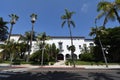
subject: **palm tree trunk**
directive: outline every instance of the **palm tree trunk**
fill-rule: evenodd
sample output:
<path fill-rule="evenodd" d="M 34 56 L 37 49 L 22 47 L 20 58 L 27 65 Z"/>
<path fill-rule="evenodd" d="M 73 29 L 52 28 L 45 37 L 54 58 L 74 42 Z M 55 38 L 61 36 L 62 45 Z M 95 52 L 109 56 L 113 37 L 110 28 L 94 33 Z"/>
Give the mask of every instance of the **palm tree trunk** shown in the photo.
<path fill-rule="evenodd" d="M 45 45 L 44 46 L 45 41 L 43 39 L 43 46 L 42 51 L 41 62 L 41 66 L 43 66 L 44 55 L 44 51 Z"/>
<path fill-rule="evenodd" d="M 10 53 L 10 66 L 12 66 L 13 60 L 13 55 L 14 54 Z"/>
<path fill-rule="evenodd" d="M 9 43 L 12 32 L 13 24 L 11 24 L 10 31 L 7 44 Z"/>
<path fill-rule="evenodd" d="M 73 46 L 73 42 L 72 33 L 69 23 L 68 22 L 68 26 L 70 34 L 71 42 L 71 46 Z M 74 54 L 72 50 L 71 49 L 71 54 L 73 65 L 74 69 L 75 68 L 74 55 L 72 54 Z"/>
<path fill-rule="evenodd" d="M 32 50 L 32 46 L 33 34 L 34 23 L 32 23 L 32 29 L 31 34 L 30 47 L 28 52 L 27 61 L 28 62 L 29 62 L 30 54 Z"/>
<path fill-rule="evenodd" d="M 119 15 L 116 10 L 115 8 L 114 11 L 114 12 L 116 16 L 119 23 L 120 25 L 120 19 Z"/>
<path fill-rule="evenodd" d="M 105 55 L 104 50 L 102 43 L 100 39 L 100 37 L 98 37 L 99 39 L 100 46 L 101 46 L 104 59 L 106 66 L 107 68 L 108 66 L 107 60 Z"/>

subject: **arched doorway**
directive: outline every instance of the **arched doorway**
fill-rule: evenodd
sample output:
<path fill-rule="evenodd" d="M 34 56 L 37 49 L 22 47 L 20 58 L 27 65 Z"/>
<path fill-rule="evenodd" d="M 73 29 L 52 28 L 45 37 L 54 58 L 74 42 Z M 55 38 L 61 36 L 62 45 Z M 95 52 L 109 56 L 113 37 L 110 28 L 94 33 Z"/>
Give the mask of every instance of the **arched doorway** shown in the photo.
<path fill-rule="evenodd" d="M 77 56 L 78 55 L 74 54 L 73 55 L 74 60 L 77 60 Z"/>
<path fill-rule="evenodd" d="M 66 60 L 70 59 L 70 54 L 66 54 Z"/>
<path fill-rule="evenodd" d="M 64 55 L 62 54 L 58 54 L 57 57 L 58 60 L 64 60 Z"/>

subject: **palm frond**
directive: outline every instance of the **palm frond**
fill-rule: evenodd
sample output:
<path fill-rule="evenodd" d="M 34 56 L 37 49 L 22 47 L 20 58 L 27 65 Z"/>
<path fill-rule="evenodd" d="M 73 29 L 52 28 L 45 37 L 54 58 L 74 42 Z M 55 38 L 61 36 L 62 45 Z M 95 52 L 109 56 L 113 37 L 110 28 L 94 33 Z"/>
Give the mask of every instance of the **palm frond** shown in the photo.
<path fill-rule="evenodd" d="M 115 0 L 116 5 L 117 4 L 120 4 L 120 0 Z"/>
<path fill-rule="evenodd" d="M 62 25 L 62 29 L 64 25 L 65 25 L 66 21 L 63 21 L 61 27 Z"/>
<path fill-rule="evenodd" d="M 99 2 L 97 6 L 97 10 L 98 12 L 103 11 L 109 11 L 109 10 L 112 6 L 110 2 L 104 1 L 100 1 L 102 2 Z"/>
<path fill-rule="evenodd" d="M 96 28 L 92 27 L 91 28 L 91 33 L 90 31 L 89 36 L 95 36 L 96 34 Z"/>
<path fill-rule="evenodd" d="M 99 15 L 95 18 L 98 19 L 99 19 L 106 15 L 106 13 L 104 12 L 99 13 L 101 14 L 97 14 Z"/>
<path fill-rule="evenodd" d="M 75 25 L 74 21 L 71 20 L 70 23 L 74 28 L 75 26 Z"/>
<path fill-rule="evenodd" d="M 63 20 L 68 18 L 66 17 L 68 16 L 64 15 L 60 17 L 62 18 L 60 19 L 64 19 Z"/>

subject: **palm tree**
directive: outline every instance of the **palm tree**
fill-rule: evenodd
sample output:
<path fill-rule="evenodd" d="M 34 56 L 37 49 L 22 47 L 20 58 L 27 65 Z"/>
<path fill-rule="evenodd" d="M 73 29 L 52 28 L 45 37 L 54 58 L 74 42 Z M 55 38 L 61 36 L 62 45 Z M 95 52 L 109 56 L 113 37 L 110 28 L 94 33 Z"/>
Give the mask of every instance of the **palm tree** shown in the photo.
<path fill-rule="evenodd" d="M 106 30 L 105 31 L 105 27 L 101 26 L 102 27 L 97 27 L 96 22 L 95 20 L 95 27 L 96 25 L 95 29 L 93 26 L 91 29 L 91 31 L 89 35 L 92 36 L 96 36 L 94 37 L 98 38 L 101 48 L 103 55 L 106 66 L 107 68 L 108 66 L 107 60 L 104 52 L 105 51 L 103 45 L 101 41 L 101 36 L 100 35 L 104 34 L 108 34 Z"/>
<path fill-rule="evenodd" d="M 105 24 L 109 21 L 107 20 L 112 20 L 113 21 L 117 19 L 120 24 L 120 18 L 118 12 L 120 9 L 120 0 L 115 0 L 114 2 L 102 1 L 98 3 L 97 7 L 97 11 L 101 13 L 97 16 L 97 19 L 99 19 L 104 16 L 105 16 L 104 23 L 103 21 L 103 26 L 105 26 Z"/>
<path fill-rule="evenodd" d="M 63 21 L 61 26 L 63 27 L 65 24 L 66 22 L 67 24 L 69 29 L 71 41 L 71 46 L 73 46 L 73 41 L 72 37 L 71 24 L 74 28 L 75 26 L 74 21 L 71 19 L 73 14 L 76 12 L 71 12 L 66 9 L 65 10 L 65 14 L 61 16 L 61 18 Z M 74 59 L 73 55 L 73 51 L 71 50 L 72 61 L 73 63 L 73 67 L 75 67 Z"/>
<path fill-rule="evenodd" d="M 30 45 L 29 51 L 28 55 L 29 53 L 28 57 L 27 62 L 29 61 L 29 57 L 30 53 L 32 50 L 32 43 L 34 31 L 34 24 L 37 18 L 37 15 L 33 13 L 29 16 L 31 17 L 32 28 L 31 32 L 31 36 Z"/>
<path fill-rule="evenodd" d="M 26 44 L 26 53 L 28 50 L 28 54 L 27 57 L 26 62 L 29 62 L 29 60 L 31 49 L 30 45 L 31 37 L 31 31 L 26 31 L 28 32 L 25 32 L 24 36 L 21 37 L 21 41 L 22 39 Z M 33 32 L 33 33 L 32 37 L 33 35 L 32 40 L 35 40 L 35 32 Z"/>
<path fill-rule="evenodd" d="M 8 16 L 11 18 L 10 24 L 11 23 L 10 31 L 8 39 L 8 43 L 10 40 L 10 39 L 12 31 L 13 26 L 19 18 L 16 14 L 12 14 Z"/>
<path fill-rule="evenodd" d="M 7 39 L 7 38 L 8 30 L 7 32 L 8 28 L 6 25 L 8 22 L 4 21 L 2 17 L 0 17 L 0 41 L 3 41 Z"/>
<path fill-rule="evenodd" d="M 48 40 L 50 37 L 47 36 L 45 32 L 44 32 L 40 34 L 38 34 L 37 39 L 38 41 L 42 41 L 42 50 L 41 63 L 41 67 L 43 64 L 43 59 L 45 47 L 45 40 Z"/>
<path fill-rule="evenodd" d="M 14 58 L 15 60 L 15 56 L 17 56 L 17 53 L 19 52 L 19 48 L 18 44 L 20 43 L 13 41 L 15 40 L 11 40 L 10 42 L 9 40 L 9 44 L 5 44 L 2 46 L 3 52 L 2 50 L 3 55 L 5 53 L 6 54 L 6 52 L 8 56 L 9 55 L 10 60 L 10 64 L 11 66 Z M 6 55 L 4 56 L 6 59 Z"/>

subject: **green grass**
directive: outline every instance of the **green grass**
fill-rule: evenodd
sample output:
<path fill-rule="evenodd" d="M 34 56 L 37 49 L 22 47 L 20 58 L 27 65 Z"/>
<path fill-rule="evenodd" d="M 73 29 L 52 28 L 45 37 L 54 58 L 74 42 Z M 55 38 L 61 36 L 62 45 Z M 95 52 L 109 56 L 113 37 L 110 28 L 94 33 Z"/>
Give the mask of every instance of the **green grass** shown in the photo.
<path fill-rule="evenodd" d="M 91 62 L 85 61 L 75 61 L 75 64 L 78 65 L 105 65 L 105 63 L 103 62 L 97 62 L 89 61 Z M 107 63 L 110 65 L 120 65 L 120 63 Z M 72 61 L 66 61 L 66 65 L 72 64 Z"/>

